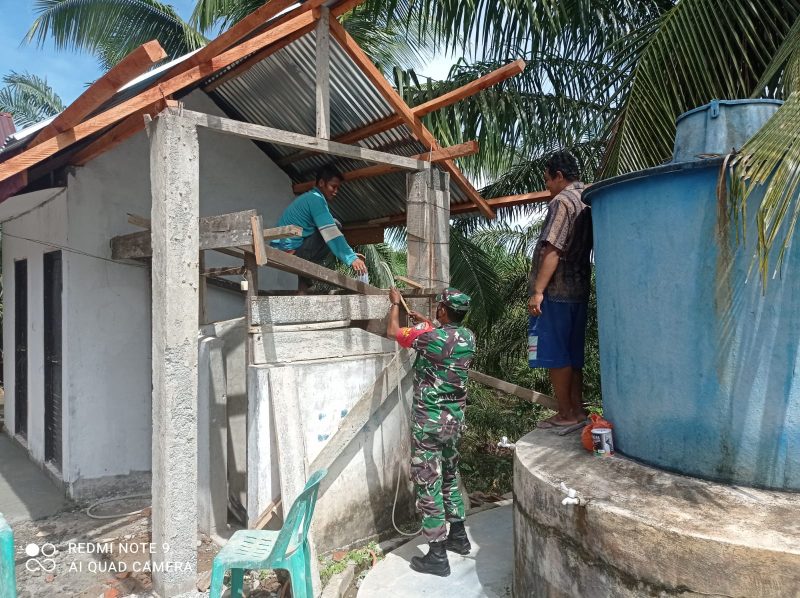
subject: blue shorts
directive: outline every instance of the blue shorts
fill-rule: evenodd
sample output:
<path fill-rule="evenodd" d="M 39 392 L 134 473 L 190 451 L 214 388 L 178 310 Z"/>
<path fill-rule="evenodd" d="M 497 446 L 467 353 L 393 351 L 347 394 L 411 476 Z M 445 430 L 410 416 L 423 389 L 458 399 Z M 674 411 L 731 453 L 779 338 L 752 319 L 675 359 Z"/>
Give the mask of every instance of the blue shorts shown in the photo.
<path fill-rule="evenodd" d="M 529 316 L 528 337 L 528 359 L 530 368 L 560 368 L 569 366 L 575 369 L 582 369 L 584 365 L 584 351 L 588 304 L 584 302 L 559 302 L 550 300 L 545 296 L 541 308 L 542 312 L 540 316 Z"/>

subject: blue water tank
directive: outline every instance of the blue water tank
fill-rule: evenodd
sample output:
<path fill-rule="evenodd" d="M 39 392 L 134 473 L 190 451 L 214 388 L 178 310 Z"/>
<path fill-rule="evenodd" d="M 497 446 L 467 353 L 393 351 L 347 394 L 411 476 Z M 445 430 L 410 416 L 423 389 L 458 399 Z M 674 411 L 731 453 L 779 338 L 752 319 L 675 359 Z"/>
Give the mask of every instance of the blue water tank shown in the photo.
<path fill-rule="evenodd" d="M 786 253 L 781 275 L 770 279 L 765 291 L 760 281 L 757 266 L 751 269 L 756 243 L 755 212 L 762 195 L 754 192 L 749 201 L 746 243 L 739 243 L 726 205 L 718 206 L 716 187 L 722 159 L 705 159 L 666 165 L 596 183 L 584 195 L 593 212 L 601 368 L 604 413 L 614 425 L 615 443 L 621 453 L 656 466 L 690 475 L 734 483 L 777 489 L 800 490 L 800 243 L 793 243 Z"/>
<path fill-rule="evenodd" d="M 740 149 L 749 138 L 764 125 L 783 103 L 779 100 L 714 100 L 710 103 L 682 114 L 677 120 L 677 126 L 673 157 L 673 162 L 680 162 L 694 160 L 703 156 L 728 154 L 734 149 Z"/>

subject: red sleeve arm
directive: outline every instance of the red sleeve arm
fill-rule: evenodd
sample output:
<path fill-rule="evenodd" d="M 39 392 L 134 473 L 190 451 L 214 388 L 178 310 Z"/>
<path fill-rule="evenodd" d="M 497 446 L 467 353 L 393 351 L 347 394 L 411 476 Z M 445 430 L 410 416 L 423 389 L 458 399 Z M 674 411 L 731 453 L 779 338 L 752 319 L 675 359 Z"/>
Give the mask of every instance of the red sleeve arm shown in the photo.
<path fill-rule="evenodd" d="M 434 329 L 431 324 L 426 322 L 424 322 L 412 327 L 408 327 L 400 328 L 395 339 L 403 348 L 411 348 L 414 341 L 421 335 Z"/>

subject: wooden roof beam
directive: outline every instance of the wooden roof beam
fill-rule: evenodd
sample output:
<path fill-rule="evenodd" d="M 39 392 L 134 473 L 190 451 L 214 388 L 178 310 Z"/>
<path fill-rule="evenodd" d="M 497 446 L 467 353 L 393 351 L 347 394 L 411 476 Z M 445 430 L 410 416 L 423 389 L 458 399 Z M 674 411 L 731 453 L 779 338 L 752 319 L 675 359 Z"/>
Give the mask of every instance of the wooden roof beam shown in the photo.
<path fill-rule="evenodd" d="M 358 233 L 368 236 L 388 227 L 404 225 L 406 221 L 406 214 L 403 213 L 356 223 L 346 224 L 343 231 L 345 235 Z M 488 199 L 486 201 L 493 209 L 506 208 L 533 203 L 540 203 L 547 202 L 552 198 L 548 190 L 523 194 Z M 475 211 L 476 207 L 470 203 L 451 205 L 451 214 L 460 214 Z"/>
<path fill-rule="evenodd" d="M 157 101 L 177 92 L 194 83 L 207 78 L 214 73 L 255 52 L 315 22 L 319 15 L 317 9 L 299 15 L 248 40 L 209 61 L 177 75 L 94 117 L 60 134 L 0 163 L 0 182 L 50 157 L 59 151 L 151 105 Z"/>
<path fill-rule="evenodd" d="M 162 80 L 168 79 L 202 64 L 210 61 L 224 52 L 268 21 L 295 4 L 298 0 L 269 0 L 260 7 L 222 33 L 187 59 L 177 64 L 163 76 Z M 309 0 L 296 11 L 291 12 L 306 12 L 315 8 L 322 4 L 324 0 Z"/>
<path fill-rule="evenodd" d="M 157 40 L 152 40 L 135 49 L 91 85 L 47 126 L 40 131 L 30 144 L 36 145 L 76 126 L 115 95 L 121 87 L 136 77 L 144 73 L 157 63 L 166 58 L 167 54 Z"/>
<path fill-rule="evenodd" d="M 552 197 L 548 190 L 536 192 L 500 197 L 486 200 L 493 209 L 506 208 L 534 203 L 548 202 Z M 458 214 L 472 211 L 476 208 L 468 204 L 460 204 L 451 206 L 451 214 Z"/>
<path fill-rule="evenodd" d="M 116 125 L 107 132 L 71 157 L 70 163 L 77 166 L 83 166 L 93 159 L 117 146 L 145 128 L 145 116 L 154 116 L 167 107 L 178 104 L 173 100 L 160 100 L 152 105 L 134 113 Z"/>
<path fill-rule="evenodd" d="M 428 150 L 436 150 L 441 148 L 435 138 L 391 85 L 339 22 L 334 19 L 331 22 L 331 32 L 340 45 L 357 64 L 365 75 L 376 87 L 412 132 L 423 144 Z M 441 163 L 443 167 L 459 185 L 470 199 L 487 218 L 493 219 L 495 215 L 492 209 L 450 159 Z"/>
<path fill-rule="evenodd" d="M 421 160 L 432 163 L 437 163 L 445 160 L 473 155 L 479 151 L 479 145 L 477 141 L 471 141 L 438 150 L 410 156 L 410 158 Z M 344 181 L 349 181 L 379 176 L 403 170 L 401 168 L 389 165 L 375 165 L 344 173 Z M 316 181 L 311 180 L 293 185 L 293 191 L 296 193 L 302 193 L 309 190 L 315 186 Z"/>
<path fill-rule="evenodd" d="M 456 103 L 496 84 L 521 73 L 526 65 L 524 60 L 519 59 L 439 97 L 433 99 L 412 109 L 413 114 L 420 118 L 434 111 Z M 351 144 L 394 128 L 403 124 L 403 120 L 398 115 L 392 115 L 335 138 L 338 142 Z M 279 165 L 284 166 L 302 159 L 311 154 L 303 152 L 287 156 L 277 161 Z"/>
<path fill-rule="evenodd" d="M 350 145 L 341 144 L 328 140 L 265 126 L 183 109 L 181 117 L 197 125 L 216 131 L 274 144 L 297 148 L 311 148 L 319 152 L 357 160 L 398 167 L 403 170 L 420 171 L 429 167 L 425 161 L 412 157 L 407 157 Z"/>

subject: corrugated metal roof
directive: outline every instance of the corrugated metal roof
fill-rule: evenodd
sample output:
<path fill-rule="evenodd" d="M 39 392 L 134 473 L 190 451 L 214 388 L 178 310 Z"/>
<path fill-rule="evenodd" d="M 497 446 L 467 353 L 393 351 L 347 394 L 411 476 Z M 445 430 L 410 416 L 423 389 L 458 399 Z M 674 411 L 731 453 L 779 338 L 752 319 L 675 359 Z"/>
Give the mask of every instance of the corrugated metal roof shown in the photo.
<path fill-rule="evenodd" d="M 226 81 L 208 93 L 228 116 L 245 121 L 314 136 L 316 126 L 315 101 L 315 32 L 310 32 L 255 65 L 242 74 Z M 356 130 L 394 114 L 393 109 L 345 51 L 332 38 L 330 70 L 330 111 L 332 137 Z M 405 172 L 400 172 L 349 182 L 343 185 L 330 209 L 344 223 L 359 222 L 405 212 L 406 196 Z M 407 156 L 424 153 L 426 149 L 404 125 L 358 142 L 364 147 Z M 323 154 L 315 154 L 283 167 L 294 183 L 312 180 L 318 167 L 334 160 L 343 172 L 370 165 L 360 161 L 334 158 Z M 189 57 L 185 55 L 130 82 L 95 113 L 102 112 L 134 96 L 151 86 L 166 69 Z M 16 134 L 0 154 L 0 161 L 14 149 L 21 149 L 45 123 L 40 123 Z M 266 143 L 257 143 L 270 157 L 276 160 L 294 153 L 295 149 Z M 461 204 L 470 201 L 459 186 L 451 181 L 451 204 Z M 236 66 L 236 63 L 209 78 L 182 91 L 180 97 L 197 88 L 202 88 Z M 65 150 L 67 154 L 78 150 L 95 137 L 92 137 Z"/>
<path fill-rule="evenodd" d="M 211 97 L 224 109 L 242 120 L 289 131 L 313 135 L 316 127 L 315 100 L 315 54 L 316 34 L 311 32 L 253 66 L 245 73 L 223 83 L 210 92 Z M 332 138 L 396 114 L 393 109 L 355 63 L 336 42 L 332 39 L 330 67 L 330 113 Z M 331 207 L 336 217 L 345 223 L 362 221 L 405 212 L 406 194 L 405 173 L 400 172 L 349 182 L 343 185 Z M 358 142 L 364 147 L 407 156 L 424 153 L 427 149 L 412 136 L 407 127 L 401 126 Z M 315 154 L 283 167 L 295 183 L 311 180 L 318 167 L 331 161 L 331 156 Z M 276 160 L 297 152 L 291 148 L 265 143 L 267 153 Z M 451 183 L 451 203 L 458 204 L 470 201 L 458 185 Z M 346 171 L 368 166 L 363 162 L 337 158 L 337 165 Z"/>

